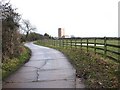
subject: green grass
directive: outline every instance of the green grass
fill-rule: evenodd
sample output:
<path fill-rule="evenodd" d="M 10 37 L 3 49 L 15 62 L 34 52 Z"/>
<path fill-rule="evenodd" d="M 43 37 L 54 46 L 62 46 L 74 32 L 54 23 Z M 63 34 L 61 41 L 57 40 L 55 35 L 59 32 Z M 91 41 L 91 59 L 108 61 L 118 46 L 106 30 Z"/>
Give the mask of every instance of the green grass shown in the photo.
<path fill-rule="evenodd" d="M 69 40 L 64 40 L 62 41 L 58 40 L 51 40 L 49 39 L 44 41 L 42 40 L 42 43 L 41 42 L 41 41 L 38 41 L 42 44 L 43 44 L 44 45 L 50 45 L 59 46 L 63 46 L 63 42 L 64 41 L 64 47 L 67 47 L 65 48 L 70 47 L 71 47 L 71 41 Z M 112 59 L 116 61 L 116 62 L 120 62 L 118 57 L 120 56 L 117 54 L 115 54 L 111 52 L 107 51 L 106 56 L 110 56 L 115 59 Z M 110 41 L 110 39 L 105 42 L 108 44 L 115 45 L 119 45 L 118 42 L 118 40 L 111 39 Z M 118 49 L 120 48 L 109 46 L 107 46 L 106 49 L 109 50 L 116 52 L 120 52 L 119 51 Z M 76 42 L 80 44 L 81 44 L 81 41 L 82 40 L 78 39 L 75 41 L 75 40 L 74 38 L 72 41 L 72 47 L 75 47 L 74 44 L 75 46 L 75 42 Z M 99 53 L 104 54 L 101 56 L 105 56 L 105 54 L 104 50 L 96 49 L 96 52 Z M 99 43 L 104 44 L 104 39 L 96 39 L 96 43 Z M 90 46 L 92 45 L 90 45 L 88 46 L 88 50 L 92 52 L 94 52 L 94 48 L 89 47 Z M 89 39 L 88 42 L 93 43 L 94 43 L 94 39 Z M 96 46 L 96 48 L 99 48 L 104 49 L 104 46 Z M 82 42 L 83 42 L 87 43 L 87 39 L 83 39 Z M 82 48 L 86 50 L 87 50 L 86 44 L 84 47 L 83 45 Z M 81 45 L 77 46 L 77 48 L 80 48 L 81 46 L 79 46 Z M 94 46 L 95 45 L 91 46 L 94 47 Z"/>
<path fill-rule="evenodd" d="M 116 63 L 111 60 L 106 60 L 97 55 L 94 55 L 94 53 L 89 53 L 85 52 L 85 50 L 80 51 L 80 50 L 73 48 L 69 49 L 71 48 L 66 49 L 60 48 L 61 49 L 57 48 L 61 51 L 69 58 L 71 63 L 73 64 L 77 71 L 77 75 L 80 77 L 84 78 L 85 80 L 85 85 L 89 88 L 103 88 L 101 87 L 105 88 L 109 88 L 112 87 L 110 88 L 118 87 L 118 82 L 117 75 L 115 75 L 116 71 L 118 71 L 118 63 Z"/>
<path fill-rule="evenodd" d="M 114 60 L 106 59 L 102 58 L 100 55 L 96 55 L 92 52 L 86 52 L 85 48 L 84 50 L 83 48 L 82 50 L 77 48 L 71 47 L 73 48 L 69 47 L 59 47 L 53 46 L 49 44 L 44 44 L 38 41 L 35 43 L 39 45 L 44 45 L 49 47 L 54 48 L 61 51 L 62 52 L 67 56 L 72 64 L 75 68 L 77 72 L 77 76 L 81 78 L 83 78 L 83 80 L 87 88 L 117 88 L 120 84 L 119 79 L 118 79 L 120 76 L 120 72 L 118 68 L 119 64 L 119 63 L 112 61 Z"/>
<path fill-rule="evenodd" d="M 3 80 L 8 77 L 8 76 L 14 72 L 20 67 L 22 66 L 20 65 L 22 65 L 29 60 L 31 51 L 26 47 L 22 46 L 21 49 L 22 49 L 22 53 L 20 54 L 21 55 L 16 58 L 8 59 L 7 58 L 6 62 L 3 63 L 2 68 L 2 78 Z"/>

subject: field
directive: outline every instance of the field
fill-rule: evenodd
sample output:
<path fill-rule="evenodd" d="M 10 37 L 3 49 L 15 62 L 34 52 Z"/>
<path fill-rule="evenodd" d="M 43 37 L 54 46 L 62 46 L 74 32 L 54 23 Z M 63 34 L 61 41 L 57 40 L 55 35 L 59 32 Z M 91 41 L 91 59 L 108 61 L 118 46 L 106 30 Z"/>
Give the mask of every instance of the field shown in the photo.
<path fill-rule="evenodd" d="M 41 40 L 42 44 L 46 45 L 45 44 L 57 46 L 61 46 L 65 48 L 74 47 L 86 50 L 88 52 L 94 52 L 96 55 L 96 53 L 101 55 L 102 56 L 106 58 L 109 58 L 117 62 L 120 62 L 119 58 L 120 56 L 120 46 L 119 42 L 120 38 L 111 38 L 106 37 L 102 38 L 73 38 L 57 39 L 52 40 L 50 39 L 46 40 L 42 41 Z"/>
<path fill-rule="evenodd" d="M 120 77 L 119 64 L 117 60 L 118 60 L 119 60 L 115 53 L 115 56 L 113 55 L 116 59 L 116 60 L 111 58 L 106 58 L 108 57 L 104 55 L 105 54 L 105 50 L 106 48 L 112 51 L 117 52 L 119 53 L 117 48 L 118 48 L 119 44 L 118 45 L 118 40 L 106 40 L 106 43 L 105 45 L 105 41 L 102 39 L 103 40 L 96 39 L 96 41 L 93 39 L 87 39 L 89 40 L 83 39 L 81 43 L 81 39 L 59 39 L 49 40 L 45 39 L 47 40 L 40 40 L 34 43 L 41 45 L 49 47 L 54 48 L 61 51 L 62 52 L 67 56 L 71 63 L 74 67 L 76 70 L 76 76 L 83 79 L 83 81 L 85 84 L 87 88 L 116 88 L 120 85 L 119 78 Z M 117 47 L 111 47 L 106 45 L 106 44 L 114 46 L 114 45 Z M 96 48 L 102 48 L 101 52 L 99 49 L 98 49 Z M 98 54 L 96 53 L 101 53 L 103 52 L 103 55 L 102 54 Z M 109 53 L 107 52 L 106 52 L 106 55 Z M 92 47 L 94 48 L 91 48 Z"/>

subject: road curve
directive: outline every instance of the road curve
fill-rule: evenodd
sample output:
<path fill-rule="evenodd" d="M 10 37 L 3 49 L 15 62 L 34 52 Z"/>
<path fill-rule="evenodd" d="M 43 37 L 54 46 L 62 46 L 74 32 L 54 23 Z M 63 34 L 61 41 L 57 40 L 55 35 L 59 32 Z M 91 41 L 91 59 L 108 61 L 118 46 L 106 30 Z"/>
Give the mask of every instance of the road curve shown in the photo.
<path fill-rule="evenodd" d="M 29 61 L 26 63 L 17 71 L 4 81 L 3 88 L 76 88 L 76 79 L 75 70 L 72 66 L 68 61 L 66 57 L 60 52 L 54 49 L 53 49 L 46 47 L 36 45 L 31 42 L 29 43 L 27 43 L 24 45 L 31 49 L 32 53 L 32 55 Z"/>

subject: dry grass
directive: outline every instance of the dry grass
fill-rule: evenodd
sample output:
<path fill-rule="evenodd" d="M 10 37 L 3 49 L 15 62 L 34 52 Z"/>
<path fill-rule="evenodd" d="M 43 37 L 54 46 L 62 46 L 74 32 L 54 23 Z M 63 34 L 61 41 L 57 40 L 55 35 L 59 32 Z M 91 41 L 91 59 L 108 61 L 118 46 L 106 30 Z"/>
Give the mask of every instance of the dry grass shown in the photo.
<path fill-rule="evenodd" d="M 22 47 L 22 50 L 21 55 L 20 55 L 16 58 L 8 59 L 4 61 L 7 61 L 3 63 L 2 68 L 2 78 L 3 80 L 7 77 L 14 72 L 22 65 L 27 61 L 29 60 L 30 56 L 30 50 L 26 47 Z"/>
<path fill-rule="evenodd" d="M 78 49 L 74 48 L 69 48 L 57 47 L 48 45 L 48 46 L 56 49 L 61 51 L 62 52 L 68 57 L 70 61 L 77 71 L 77 76 L 84 79 L 84 82 L 87 88 L 118 88 L 120 85 L 119 79 L 120 73 L 119 68 L 118 70 L 119 65 L 120 64 L 113 61 L 113 60 L 102 58 L 101 56 L 97 55 L 93 54 L 95 53 L 89 52 L 87 54 L 86 50 L 83 49 L 83 50 Z M 35 44 L 39 44 L 41 43 L 37 43 Z"/>

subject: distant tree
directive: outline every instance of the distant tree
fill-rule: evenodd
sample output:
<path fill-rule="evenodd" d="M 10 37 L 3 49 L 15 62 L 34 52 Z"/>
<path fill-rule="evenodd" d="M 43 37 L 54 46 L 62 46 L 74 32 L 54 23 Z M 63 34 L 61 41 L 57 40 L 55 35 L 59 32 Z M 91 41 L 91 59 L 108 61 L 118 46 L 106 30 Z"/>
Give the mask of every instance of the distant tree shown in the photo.
<path fill-rule="evenodd" d="M 36 28 L 32 25 L 31 24 L 29 20 L 27 20 L 23 19 L 22 22 L 21 28 L 26 34 L 26 40 L 30 32 L 35 30 Z"/>
<path fill-rule="evenodd" d="M 49 34 L 46 33 L 43 35 L 49 37 Z"/>
<path fill-rule="evenodd" d="M 51 37 L 49 34 L 45 33 L 44 36 L 45 40 L 46 39 L 52 38 Z"/>
<path fill-rule="evenodd" d="M 28 41 L 33 41 L 43 39 L 43 35 L 33 32 L 31 32 L 28 36 Z"/>
<path fill-rule="evenodd" d="M 30 41 L 40 40 L 44 38 L 44 36 L 38 33 L 32 32 L 31 31 L 28 35 L 27 40 Z M 26 40 L 26 36 L 27 35 L 23 34 L 22 33 L 21 42 L 25 42 Z"/>

